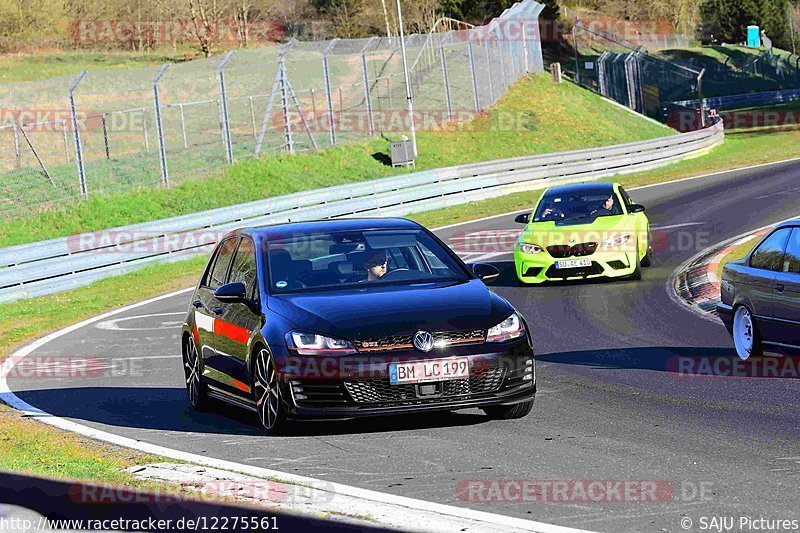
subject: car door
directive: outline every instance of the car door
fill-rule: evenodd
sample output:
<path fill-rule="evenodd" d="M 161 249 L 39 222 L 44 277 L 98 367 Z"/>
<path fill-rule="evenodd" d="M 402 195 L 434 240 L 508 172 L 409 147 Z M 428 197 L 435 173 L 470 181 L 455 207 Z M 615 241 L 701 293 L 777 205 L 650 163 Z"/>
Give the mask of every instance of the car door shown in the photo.
<path fill-rule="evenodd" d="M 213 310 L 216 306 L 216 300 L 214 296 L 214 291 L 225 282 L 238 238 L 232 238 L 222 241 L 216 248 L 209 263 L 209 267 L 196 293 L 196 299 L 193 303 L 196 332 L 196 339 L 198 350 L 202 357 L 204 365 L 204 373 L 214 361 L 214 323 L 216 316 Z"/>
<path fill-rule="evenodd" d="M 789 237 L 783 261 L 783 271 L 778 273 L 775 278 L 773 288 L 773 308 L 772 317 L 775 321 L 776 338 L 775 342 L 792 346 L 800 347 L 800 227 L 794 227 Z"/>
<path fill-rule="evenodd" d="M 219 333 L 219 321 L 224 310 L 214 295 L 214 290 L 227 283 L 231 266 L 239 241 L 239 236 L 234 236 L 223 240 L 218 246 L 214 263 L 205 285 L 201 287 L 200 306 L 195 302 L 198 331 L 205 331 L 208 346 L 204 351 L 204 366 L 203 373 L 204 377 L 215 382 L 226 382 L 224 373 L 225 365 L 217 350 Z"/>
<path fill-rule="evenodd" d="M 216 302 L 223 312 L 215 320 L 215 350 L 218 358 L 217 363 L 219 371 L 223 374 L 222 383 L 229 392 L 239 395 L 249 397 L 250 389 L 247 365 L 251 339 L 254 333 L 260 329 L 262 316 L 256 302 L 258 295 L 255 245 L 249 236 L 242 236 L 231 266 L 228 283 L 240 282 L 245 285 L 247 297 L 251 303 L 230 303 Z"/>
<path fill-rule="evenodd" d="M 773 319 L 774 311 L 774 298 L 773 294 L 775 282 L 779 272 L 783 270 L 785 248 L 792 228 L 781 228 L 766 237 L 750 255 L 747 267 L 741 269 L 741 275 L 736 288 L 737 300 L 749 304 L 755 322 L 764 342 L 774 342 L 783 336 L 782 327 Z"/>

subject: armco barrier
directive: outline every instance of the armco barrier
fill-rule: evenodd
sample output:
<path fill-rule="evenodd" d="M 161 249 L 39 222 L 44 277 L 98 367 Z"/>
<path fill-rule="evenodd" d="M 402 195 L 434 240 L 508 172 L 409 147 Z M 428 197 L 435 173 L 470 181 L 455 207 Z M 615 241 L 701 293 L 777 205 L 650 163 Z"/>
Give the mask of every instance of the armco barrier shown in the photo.
<path fill-rule="evenodd" d="M 238 227 L 263 225 L 294 221 L 352 216 L 400 216 L 548 186 L 596 179 L 653 168 L 710 150 L 724 140 L 723 124 L 719 122 L 713 126 L 694 132 L 621 145 L 471 164 L 310 191 L 99 232 L 68 237 L 0 249 L 0 303 L 44 295 L 82 286 L 103 278 L 131 271 L 152 263 L 174 261 L 216 242 L 219 235 Z M 104 241 L 102 235 L 111 235 L 113 242 Z M 192 240 L 193 235 L 203 235 L 202 241 Z"/>

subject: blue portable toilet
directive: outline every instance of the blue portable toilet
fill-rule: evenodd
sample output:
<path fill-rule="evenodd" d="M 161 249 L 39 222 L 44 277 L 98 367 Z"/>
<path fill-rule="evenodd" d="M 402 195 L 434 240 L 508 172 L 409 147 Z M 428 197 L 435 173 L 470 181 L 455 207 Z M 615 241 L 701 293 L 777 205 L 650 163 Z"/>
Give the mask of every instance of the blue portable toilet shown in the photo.
<path fill-rule="evenodd" d="M 760 31 L 760 27 L 755 25 L 751 25 L 747 27 L 747 46 L 757 48 L 761 46 Z"/>

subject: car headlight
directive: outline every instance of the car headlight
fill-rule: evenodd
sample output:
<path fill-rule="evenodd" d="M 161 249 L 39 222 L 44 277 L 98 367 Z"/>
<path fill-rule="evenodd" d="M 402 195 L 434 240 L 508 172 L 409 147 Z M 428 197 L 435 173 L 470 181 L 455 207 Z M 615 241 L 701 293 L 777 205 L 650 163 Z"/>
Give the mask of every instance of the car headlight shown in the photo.
<path fill-rule="evenodd" d="M 538 254 L 544 251 L 542 247 L 538 245 L 534 244 L 524 243 L 520 243 L 519 246 L 520 251 L 525 254 Z"/>
<path fill-rule="evenodd" d="M 521 337 L 526 332 L 522 321 L 518 314 L 515 312 L 499 324 L 488 330 L 487 338 L 487 342 L 503 342 Z"/>
<path fill-rule="evenodd" d="M 295 331 L 287 334 L 287 345 L 301 355 L 351 355 L 358 352 L 350 342 L 320 335 Z"/>
<path fill-rule="evenodd" d="M 607 239 L 602 242 L 602 247 L 615 247 L 625 245 L 629 241 L 631 236 L 628 234 L 620 235 L 613 237 Z"/>

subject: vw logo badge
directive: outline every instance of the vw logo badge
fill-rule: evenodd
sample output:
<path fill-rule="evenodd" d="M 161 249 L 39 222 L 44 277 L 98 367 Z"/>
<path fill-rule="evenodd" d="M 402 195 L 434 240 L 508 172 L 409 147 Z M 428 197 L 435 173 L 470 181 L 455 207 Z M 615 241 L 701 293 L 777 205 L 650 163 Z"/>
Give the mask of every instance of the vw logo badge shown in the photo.
<path fill-rule="evenodd" d="M 420 351 L 425 353 L 429 352 L 433 349 L 434 345 L 434 340 L 433 336 L 430 332 L 424 331 L 418 331 L 413 338 L 413 343 L 416 349 Z"/>

